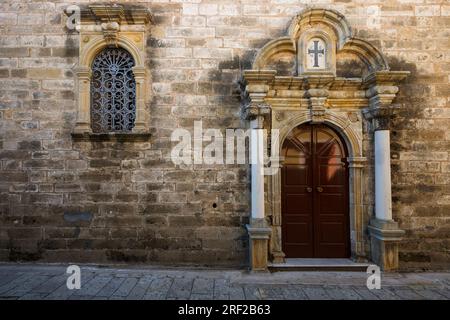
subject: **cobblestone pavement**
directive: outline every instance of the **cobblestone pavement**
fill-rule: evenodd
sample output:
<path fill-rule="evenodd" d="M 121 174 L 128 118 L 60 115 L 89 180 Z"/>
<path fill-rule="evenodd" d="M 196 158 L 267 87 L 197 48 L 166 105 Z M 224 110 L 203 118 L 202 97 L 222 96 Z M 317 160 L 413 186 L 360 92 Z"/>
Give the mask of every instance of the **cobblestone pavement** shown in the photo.
<path fill-rule="evenodd" d="M 450 299 L 450 273 L 392 273 L 382 275 L 382 288 L 378 290 L 368 290 L 366 286 L 367 273 L 361 272 L 283 272 L 259 274 L 253 274 L 240 270 L 189 269 L 153 267 L 107 267 L 81 266 L 81 290 L 69 290 L 66 286 L 66 280 L 69 275 L 65 273 L 67 265 L 46 265 L 0 264 L 0 299 L 162 299 L 273 299 L 445 299 Z"/>

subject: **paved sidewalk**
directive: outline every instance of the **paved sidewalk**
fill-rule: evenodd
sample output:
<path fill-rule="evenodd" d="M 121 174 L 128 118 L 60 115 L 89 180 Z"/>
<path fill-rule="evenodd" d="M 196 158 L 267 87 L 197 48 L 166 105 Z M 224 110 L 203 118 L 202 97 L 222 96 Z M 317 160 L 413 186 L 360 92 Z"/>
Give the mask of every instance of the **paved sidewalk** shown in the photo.
<path fill-rule="evenodd" d="M 366 286 L 367 273 L 361 272 L 283 272 L 260 274 L 250 274 L 241 270 L 182 269 L 153 267 L 110 267 L 106 268 L 81 265 L 81 290 L 69 290 L 66 286 L 66 280 L 69 275 L 65 273 L 67 266 L 55 265 L 0 264 L 0 299 L 155 299 L 287 299 L 450 299 L 450 273 L 405 273 L 385 274 L 382 278 L 382 290 L 368 290 Z"/>

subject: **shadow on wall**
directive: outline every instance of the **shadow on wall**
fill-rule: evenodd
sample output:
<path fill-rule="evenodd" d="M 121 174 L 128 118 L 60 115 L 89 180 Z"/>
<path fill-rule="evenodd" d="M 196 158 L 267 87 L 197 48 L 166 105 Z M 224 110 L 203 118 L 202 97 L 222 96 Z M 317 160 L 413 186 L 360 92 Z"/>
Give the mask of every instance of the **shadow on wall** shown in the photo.
<path fill-rule="evenodd" d="M 399 249 L 400 269 L 407 270 L 448 269 L 448 240 L 446 240 L 449 230 L 448 226 L 428 223 L 420 218 L 426 217 L 438 219 L 443 216 L 448 215 L 448 206 L 437 203 L 448 191 L 448 186 L 440 185 L 435 181 L 434 176 L 439 174 L 430 167 L 436 162 L 430 161 L 430 153 L 448 150 L 450 143 L 445 141 L 445 129 L 441 128 L 432 121 L 428 122 L 429 117 L 426 113 L 426 108 L 434 106 L 436 97 L 429 84 L 428 79 L 435 80 L 436 75 L 419 74 L 416 64 L 388 56 L 389 64 L 392 70 L 407 70 L 412 73 L 401 86 L 399 93 L 393 103 L 398 107 L 398 111 L 392 121 L 391 130 L 392 188 L 393 213 L 395 218 L 406 232 L 404 239 L 401 243 Z M 401 152 L 412 152 L 416 154 L 413 161 L 401 157 Z M 403 214 L 403 208 L 410 208 L 412 216 L 416 218 L 414 222 L 409 214 Z"/>

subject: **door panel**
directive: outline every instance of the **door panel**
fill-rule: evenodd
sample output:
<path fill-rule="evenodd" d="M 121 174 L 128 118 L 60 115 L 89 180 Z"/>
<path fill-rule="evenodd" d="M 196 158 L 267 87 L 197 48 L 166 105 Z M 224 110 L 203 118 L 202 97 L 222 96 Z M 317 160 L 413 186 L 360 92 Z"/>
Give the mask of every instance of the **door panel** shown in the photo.
<path fill-rule="evenodd" d="M 313 206 L 313 199 L 309 187 L 312 183 L 312 160 L 310 156 L 311 152 L 311 135 L 309 129 L 296 128 L 286 140 L 284 144 L 286 146 L 284 154 L 285 160 L 284 166 L 282 172 L 282 195 L 283 221 L 283 228 L 282 232 L 283 244 L 285 251 L 289 252 L 291 256 L 309 256 L 313 254 L 313 226 L 312 222 Z"/>
<path fill-rule="evenodd" d="M 321 243 L 333 244 L 334 243 L 338 244 L 344 241 L 345 241 L 345 235 L 343 225 L 337 222 L 328 222 L 324 221 L 321 225 L 321 229 L 320 239 Z"/>
<path fill-rule="evenodd" d="M 288 165 L 286 168 L 286 185 L 290 186 L 303 185 L 307 185 L 309 181 L 308 176 L 308 171 L 309 169 L 307 165 Z"/>
<path fill-rule="evenodd" d="M 283 250 L 287 257 L 349 257 L 349 226 L 348 203 L 348 171 L 346 161 L 347 154 L 343 143 L 339 136 L 330 128 L 324 125 L 312 125 L 308 124 L 295 128 L 286 139 L 283 145 L 282 155 L 286 158 L 282 169 L 282 236 Z"/>

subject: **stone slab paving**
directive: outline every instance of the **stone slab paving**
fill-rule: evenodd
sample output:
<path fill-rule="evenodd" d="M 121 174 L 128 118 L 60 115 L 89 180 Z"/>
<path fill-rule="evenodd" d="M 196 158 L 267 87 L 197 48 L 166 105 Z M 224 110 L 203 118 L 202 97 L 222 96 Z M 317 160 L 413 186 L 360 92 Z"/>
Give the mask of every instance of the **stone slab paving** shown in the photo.
<path fill-rule="evenodd" d="M 141 267 L 130 266 L 124 267 L 97 267 L 89 265 L 81 265 L 81 290 L 69 290 L 66 285 L 67 275 L 66 271 L 67 265 L 39 264 L 0 264 L 0 299 L 38 300 L 43 299 L 66 300 L 93 300 L 122 299 L 139 300 L 144 299 L 155 300 L 174 299 L 209 300 L 213 299 L 222 300 L 305 300 L 309 299 L 370 300 L 388 299 L 393 300 L 420 300 L 424 299 L 443 300 L 450 300 L 450 272 L 404 273 L 390 273 L 382 275 L 382 288 L 378 290 L 369 290 L 366 286 L 367 273 L 361 272 L 300 272 L 250 273 L 244 270 L 224 270 L 185 268 Z"/>
<path fill-rule="evenodd" d="M 173 281 L 173 278 L 169 277 L 164 277 L 158 278 L 158 277 L 153 280 L 144 296 L 144 299 L 155 300 L 163 300 L 167 298 L 167 294 L 172 285 Z"/>

